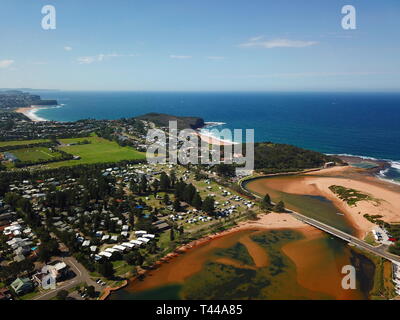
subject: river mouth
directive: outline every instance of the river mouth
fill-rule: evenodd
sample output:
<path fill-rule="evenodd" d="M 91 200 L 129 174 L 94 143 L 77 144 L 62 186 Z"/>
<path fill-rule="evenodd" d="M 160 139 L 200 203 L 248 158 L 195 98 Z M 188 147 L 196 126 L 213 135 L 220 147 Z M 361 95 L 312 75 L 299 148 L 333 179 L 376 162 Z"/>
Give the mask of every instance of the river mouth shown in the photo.
<path fill-rule="evenodd" d="M 374 265 L 370 260 L 364 259 L 357 265 L 360 272 L 364 276 L 357 280 L 357 290 L 344 290 L 341 286 L 343 275 L 341 271 L 344 265 L 352 264 L 357 254 L 346 243 L 310 227 L 299 229 L 285 229 L 267 230 L 257 229 L 236 231 L 215 239 L 190 250 L 147 274 L 142 280 L 134 280 L 125 288 L 112 294 L 109 299 L 118 300 L 214 300 L 218 299 L 235 300 L 245 299 L 260 300 L 300 300 L 304 299 L 325 300 L 338 299 L 353 300 L 368 299 L 368 294 L 373 285 Z"/>
<path fill-rule="evenodd" d="M 302 175 L 286 175 L 282 176 L 262 177 L 245 181 L 243 185 L 247 190 L 262 197 L 268 193 L 275 202 L 284 201 L 286 207 L 291 210 L 298 212 L 308 217 L 312 218 L 336 228 L 342 231 L 355 236 L 358 234 L 358 230 L 350 221 L 342 211 L 331 201 L 319 192 L 317 188 L 311 184 L 304 188 L 304 194 L 300 194 L 291 192 L 291 186 L 298 182 L 302 182 L 313 179 L 313 177 Z"/>

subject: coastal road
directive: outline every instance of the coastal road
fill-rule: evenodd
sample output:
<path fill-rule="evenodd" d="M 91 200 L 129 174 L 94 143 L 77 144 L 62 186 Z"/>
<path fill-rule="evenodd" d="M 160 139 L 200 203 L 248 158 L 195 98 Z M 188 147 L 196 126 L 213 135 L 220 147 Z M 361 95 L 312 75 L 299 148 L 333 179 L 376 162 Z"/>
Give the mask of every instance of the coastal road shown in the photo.
<path fill-rule="evenodd" d="M 305 223 L 313 226 L 321 230 L 339 238 L 353 245 L 363 249 L 381 257 L 391 261 L 396 262 L 400 264 L 400 257 L 392 254 L 386 251 L 386 247 L 382 245 L 375 247 L 366 243 L 366 242 L 346 233 L 328 225 L 293 211 L 287 210 L 287 212 L 299 220 Z"/>

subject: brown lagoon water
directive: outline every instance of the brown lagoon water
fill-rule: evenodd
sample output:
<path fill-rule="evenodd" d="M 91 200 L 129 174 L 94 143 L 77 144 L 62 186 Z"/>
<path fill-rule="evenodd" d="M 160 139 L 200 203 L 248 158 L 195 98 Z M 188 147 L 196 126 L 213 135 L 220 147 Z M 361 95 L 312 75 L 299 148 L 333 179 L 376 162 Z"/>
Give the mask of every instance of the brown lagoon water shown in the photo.
<path fill-rule="evenodd" d="M 340 211 L 330 200 L 322 196 L 309 194 L 299 195 L 281 191 L 285 189 L 285 185 L 291 184 L 296 181 L 307 179 L 313 179 L 313 177 L 298 175 L 290 175 L 288 176 L 281 176 L 253 179 L 245 183 L 245 187 L 252 192 L 263 196 L 268 193 L 275 202 L 284 201 L 287 208 L 298 212 L 322 222 L 337 228 L 350 234 L 355 235 L 357 232 L 345 216 L 338 214 Z"/>
<path fill-rule="evenodd" d="M 369 292 L 373 285 L 374 265 L 371 261 L 355 252 L 341 240 L 335 239 L 313 228 L 305 228 L 300 230 L 250 230 L 238 231 L 213 240 L 183 254 L 147 274 L 144 279 L 130 282 L 129 286 L 112 294 L 109 299 L 119 300 L 166 299 L 283 299 L 367 299 Z M 348 263 L 357 267 L 357 290 L 345 290 L 341 289 L 342 267 Z"/>
<path fill-rule="evenodd" d="M 112 294 L 109 299 L 153 299 L 226 299 L 230 300 L 239 299 L 368 299 L 373 283 L 375 268 L 373 262 L 356 252 L 343 241 L 332 237 L 314 228 L 308 227 L 302 229 L 262 230 L 250 230 L 238 231 L 213 240 L 190 250 L 147 274 L 144 279 L 131 281 L 128 287 Z M 283 200 L 288 208 L 327 223 L 353 235 L 355 231 L 345 217 L 337 214 L 339 211 L 332 202 L 321 196 L 309 195 L 298 195 L 282 192 L 286 183 L 305 178 L 301 176 L 282 176 L 252 180 L 246 184 L 247 188 L 262 195 L 269 193 L 274 201 Z M 357 268 L 357 290 L 341 289 L 342 267 L 349 264 Z"/>

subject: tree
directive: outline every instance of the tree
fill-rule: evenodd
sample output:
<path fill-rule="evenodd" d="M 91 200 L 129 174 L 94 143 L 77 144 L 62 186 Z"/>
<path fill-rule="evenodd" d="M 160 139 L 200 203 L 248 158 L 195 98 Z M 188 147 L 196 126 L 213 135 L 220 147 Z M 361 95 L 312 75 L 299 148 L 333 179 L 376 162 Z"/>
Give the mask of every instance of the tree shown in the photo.
<path fill-rule="evenodd" d="M 45 242 L 44 242 L 40 245 L 38 253 L 38 257 L 39 261 L 45 262 L 49 261 L 52 256 L 56 256 L 60 253 L 59 249 L 59 245 L 56 239 L 51 239 Z"/>
<path fill-rule="evenodd" d="M 191 204 L 192 204 L 193 199 L 195 194 L 196 194 L 196 188 L 191 184 L 189 184 L 185 186 L 183 193 L 183 200 L 188 203 Z"/>
<path fill-rule="evenodd" d="M 150 254 L 153 254 L 157 252 L 157 243 L 155 241 L 151 241 L 148 245 L 147 249 Z"/>
<path fill-rule="evenodd" d="M 234 176 L 235 172 L 235 168 L 234 165 L 230 164 L 221 163 L 216 166 L 216 171 L 219 176 L 229 177 Z"/>
<path fill-rule="evenodd" d="M 96 296 L 96 292 L 94 286 L 89 286 L 86 288 L 86 292 L 89 297 L 94 298 Z"/>
<path fill-rule="evenodd" d="M 147 176 L 143 176 L 141 179 L 139 188 L 141 193 L 146 193 L 148 188 L 148 181 L 146 177 Z"/>
<path fill-rule="evenodd" d="M 170 177 L 171 187 L 174 187 L 176 182 L 176 174 L 174 170 L 173 169 L 170 173 Z"/>
<path fill-rule="evenodd" d="M 247 210 L 245 213 L 246 217 L 251 220 L 255 220 L 257 219 L 257 215 L 254 211 L 250 210 Z"/>
<path fill-rule="evenodd" d="M 13 192 L 10 192 L 5 194 L 4 201 L 7 205 L 8 203 L 14 210 L 16 207 L 17 203 L 21 198 L 21 196 L 20 195 Z"/>
<path fill-rule="evenodd" d="M 174 241 L 175 239 L 175 233 L 173 228 L 171 228 L 170 231 L 170 241 Z"/>
<path fill-rule="evenodd" d="M 123 259 L 130 265 L 138 265 L 138 266 L 142 265 L 143 261 L 143 259 L 141 255 L 138 251 L 132 251 L 125 255 L 124 255 Z"/>
<path fill-rule="evenodd" d="M 167 191 L 170 187 L 170 183 L 171 185 L 170 179 L 166 173 L 164 172 L 162 172 L 160 176 L 160 189 L 163 191 Z"/>
<path fill-rule="evenodd" d="M 285 205 L 283 201 L 280 201 L 274 206 L 273 211 L 280 213 L 285 212 Z"/>
<path fill-rule="evenodd" d="M 170 203 L 170 198 L 168 194 L 165 194 L 163 200 L 164 204 L 169 205 Z"/>
<path fill-rule="evenodd" d="M 104 261 L 104 262 L 98 264 L 97 271 L 103 276 L 109 279 L 110 278 L 114 275 L 114 269 L 112 263 L 108 261 Z"/>
<path fill-rule="evenodd" d="M 400 256 L 400 241 L 395 242 L 393 245 L 392 244 L 389 248 L 389 252 L 396 255 Z"/>
<path fill-rule="evenodd" d="M 196 192 L 193 198 L 192 204 L 197 210 L 201 210 L 203 202 L 199 193 L 197 192 Z"/>
<path fill-rule="evenodd" d="M 69 295 L 68 291 L 64 290 L 59 290 L 61 291 L 58 291 L 56 296 L 57 300 L 66 300 L 68 297 L 68 293 Z"/>
<path fill-rule="evenodd" d="M 178 198 L 175 198 L 173 205 L 173 207 L 176 212 L 180 211 L 181 207 L 180 204 L 180 200 L 179 202 Z"/>
<path fill-rule="evenodd" d="M 207 196 L 203 202 L 202 209 L 204 211 L 210 214 L 212 214 L 214 212 L 215 208 L 215 201 L 213 197 Z"/>
<path fill-rule="evenodd" d="M 271 199 L 269 195 L 270 194 L 266 194 L 262 200 L 261 203 L 261 209 L 263 210 L 267 210 L 271 209 L 272 205 L 271 203 Z"/>
<path fill-rule="evenodd" d="M 136 263 L 137 258 L 134 252 L 130 252 L 123 256 L 124 261 L 125 261 L 130 265 L 135 265 Z"/>
<path fill-rule="evenodd" d="M 157 193 L 160 187 L 160 181 L 157 179 L 156 178 L 152 184 L 153 190 L 155 194 Z"/>

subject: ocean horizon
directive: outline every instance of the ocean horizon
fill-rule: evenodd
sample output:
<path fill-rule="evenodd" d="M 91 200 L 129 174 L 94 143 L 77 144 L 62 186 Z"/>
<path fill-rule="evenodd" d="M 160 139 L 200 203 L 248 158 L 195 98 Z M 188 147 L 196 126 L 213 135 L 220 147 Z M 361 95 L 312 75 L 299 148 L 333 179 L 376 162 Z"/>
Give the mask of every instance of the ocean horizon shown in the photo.
<path fill-rule="evenodd" d="M 38 93 L 45 99 L 57 99 L 60 106 L 37 109 L 34 114 L 42 119 L 60 121 L 73 121 L 83 119 L 116 119 L 132 117 L 151 112 L 165 113 L 181 116 L 200 116 L 207 122 L 214 122 L 217 129 L 254 129 L 256 142 L 267 141 L 290 144 L 328 154 L 352 155 L 370 159 L 387 160 L 393 166 L 381 173 L 381 177 L 390 180 L 400 181 L 400 93 L 332 92 L 319 92 L 315 93 L 305 92 L 247 92 L 142 92 L 44 91 Z"/>

